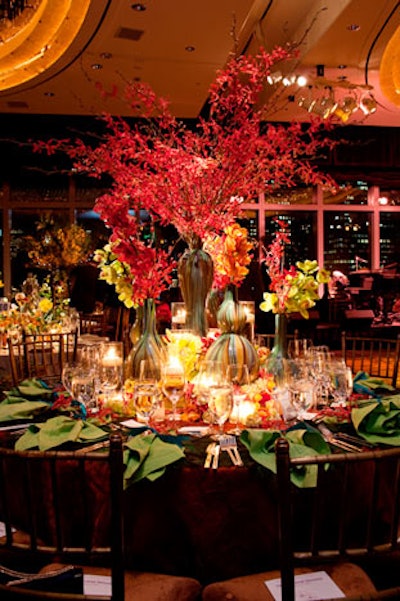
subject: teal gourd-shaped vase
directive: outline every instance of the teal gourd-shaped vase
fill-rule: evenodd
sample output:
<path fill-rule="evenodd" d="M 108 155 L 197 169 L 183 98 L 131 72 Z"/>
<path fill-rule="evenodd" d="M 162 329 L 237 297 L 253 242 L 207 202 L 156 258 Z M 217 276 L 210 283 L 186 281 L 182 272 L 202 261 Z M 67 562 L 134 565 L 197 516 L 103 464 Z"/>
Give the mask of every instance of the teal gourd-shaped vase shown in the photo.
<path fill-rule="evenodd" d="M 197 236 L 193 236 L 189 243 L 188 249 L 184 252 L 179 261 L 178 266 L 178 272 L 179 284 L 185 306 L 186 315 L 185 322 L 185 327 L 193 333 L 199 336 L 206 336 L 208 331 L 208 326 L 206 308 L 206 301 L 213 282 L 213 262 L 210 254 L 203 250 L 201 238 Z"/>
<path fill-rule="evenodd" d="M 157 332 L 156 327 L 155 300 L 151 299 L 145 299 L 142 310 L 138 312 L 142 314 L 142 334 L 131 350 L 125 362 L 125 377 L 135 379 L 139 376 L 140 370 L 140 365 L 142 360 L 147 360 L 151 362 L 156 369 L 156 373 L 161 377 L 161 368 L 164 352 L 164 345 L 160 337 Z"/>
<path fill-rule="evenodd" d="M 237 298 L 237 288 L 234 286 L 228 286 L 225 292 L 225 297 L 217 313 L 218 325 L 221 330 L 221 334 L 211 345 L 206 353 L 205 360 L 210 361 L 220 362 L 225 370 L 231 364 L 247 365 L 251 381 L 253 381 L 258 377 L 259 361 L 257 352 L 250 340 L 243 334 L 246 322 L 246 317 L 244 309 L 240 304 Z"/>
<path fill-rule="evenodd" d="M 275 330 L 274 343 L 266 363 L 266 371 L 274 377 L 276 384 L 282 384 L 284 377 L 284 360 L 288 358 L 287 331 L 287 327 L 288 319 L 286 314 L 275 314 Z"/>

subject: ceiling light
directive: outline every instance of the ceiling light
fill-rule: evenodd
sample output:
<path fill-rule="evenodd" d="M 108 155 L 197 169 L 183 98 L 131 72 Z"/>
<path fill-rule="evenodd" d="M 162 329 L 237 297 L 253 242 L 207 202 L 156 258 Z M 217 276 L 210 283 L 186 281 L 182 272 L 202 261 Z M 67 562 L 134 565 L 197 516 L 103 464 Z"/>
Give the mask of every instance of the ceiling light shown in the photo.
<path fill-rule="evenodd" d="M 317 99 L 313 99 L 310 95 L 309 97 L 301 97 L 298 101 L 298 107 L 299 105 L 302 109 L 303 108 L 309 112 L 312 112 Z"/>
<path fill-rule="evenodd" d="M 188 52 L 193 52 L 195 51 L 195 47 L 190 45 L 189 45 L 185 47 L 185 50 Z"/>
<path fill-rule="evenodd" d="M 142 12 L 146 10 L 146 6 L 144 4 L 140 3 L 135 3 L 131 5 L 132 10 L 134 10 L 138 12 Z"/>
<path fill-rule="evenodd" d="M 296 82 L 299 87 L 303 87 L 307 85 L 308 81 L 306 77 L 302 75 L 297 78 L 297 82 Z"/>
<path fill-rule="evenodd" d="M 280 82 L 282 79 L 282 74 L 280 71 L 276 71 L 278 72 L 270 73 L 267 77 L 267 82 L 271 85 L 273 85 Z"/>
<path fill-rule="evenodd" d="M 357 31 L 361 29 L 360 25 L 356 24 L 351 24 L 347 26 L 347 29 L 350 31 Z"/>
<path fill-rule="evenodd" d="M 103 65 L 99 63 L 95 63 L 91 65 L 91 68 L 94 70 L 99 70 L 103 68 Z"/>

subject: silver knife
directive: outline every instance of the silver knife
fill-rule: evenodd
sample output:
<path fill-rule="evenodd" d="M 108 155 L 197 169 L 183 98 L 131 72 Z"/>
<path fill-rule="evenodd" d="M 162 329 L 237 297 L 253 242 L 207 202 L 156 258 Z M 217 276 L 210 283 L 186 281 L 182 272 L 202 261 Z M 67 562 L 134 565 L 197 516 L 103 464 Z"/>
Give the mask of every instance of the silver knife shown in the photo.
<path fill-rule="evenodd" d="M 211 467 L 211 462 L 213 457 L 214 451 L 214 449 L 216 445 L 216 443 L 211 443 L 207 446 L 206 451 L 206 456 L 204 464 L 204 468 L 208 469 L 209 468 Z"/>

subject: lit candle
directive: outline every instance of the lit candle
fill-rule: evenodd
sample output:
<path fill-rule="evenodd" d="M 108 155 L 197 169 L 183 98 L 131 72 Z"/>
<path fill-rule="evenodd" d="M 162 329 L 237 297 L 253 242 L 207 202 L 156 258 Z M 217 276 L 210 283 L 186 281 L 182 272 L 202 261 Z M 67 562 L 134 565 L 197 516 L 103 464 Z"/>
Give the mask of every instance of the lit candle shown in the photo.
<path fill-rule="evenodd" d="M 118 367 L 122 366 L 122 356 L 118 355 L 115 348 L 111 347 L 112 348 L 107 349 L 102 359 L 102 363 L 104 367 Z"/>

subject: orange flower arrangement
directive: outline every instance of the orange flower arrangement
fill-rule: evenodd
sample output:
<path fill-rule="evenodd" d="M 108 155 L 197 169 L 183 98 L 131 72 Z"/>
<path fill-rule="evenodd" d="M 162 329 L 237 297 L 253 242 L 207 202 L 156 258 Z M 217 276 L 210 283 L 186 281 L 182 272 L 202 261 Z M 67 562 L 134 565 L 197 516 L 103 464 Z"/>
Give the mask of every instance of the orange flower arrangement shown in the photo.
<path fill-rule="evenodd" d="M 224 229 L 224 233 L 220 236 L 208 237 L 205 242 L 204 248 L 209 252 L 213 259 L 214 267 L 214 287 L 220 289 L 224 289 L 227 285 L 232 284 L 236 286 L 240 286 L 249 271 L 248 266 L 252 260 L 252 256 L 251 252 L 254 247 L 254 242 L 248 239 L 248 231 L 237 223 L 228 226 Z"/>

